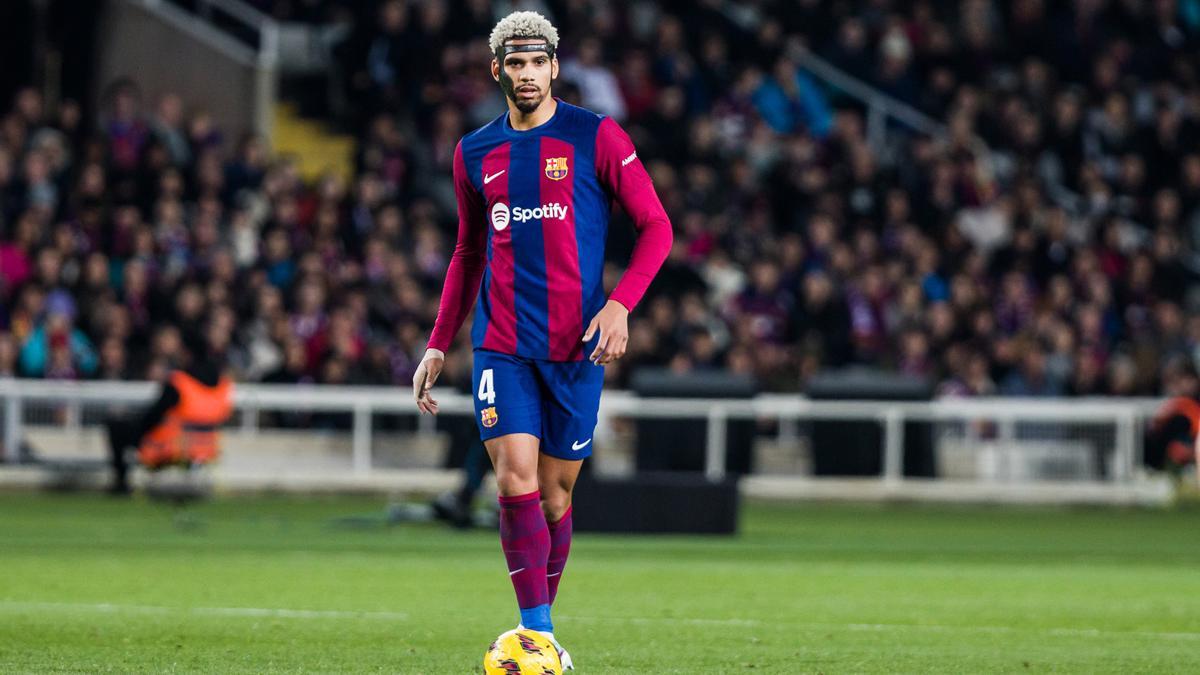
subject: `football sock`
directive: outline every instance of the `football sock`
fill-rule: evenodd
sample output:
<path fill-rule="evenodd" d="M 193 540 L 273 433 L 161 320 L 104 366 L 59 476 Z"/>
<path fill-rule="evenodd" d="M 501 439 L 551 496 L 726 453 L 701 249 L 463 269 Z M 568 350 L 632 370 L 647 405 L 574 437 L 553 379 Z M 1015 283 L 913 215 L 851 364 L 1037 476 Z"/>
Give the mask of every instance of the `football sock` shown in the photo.
<path fill-rule="evenodd" d="M 569 553 L 572 535 L 572 510 L 570 506 L 557 522 L 548 525 L 550 537 L 550 544 L 547 572 L 548 597 L 550 605 L 554 603 L 561 577 L 565 567 Z"/>
<path fill-rule="evenodd" d="M 500 495 L 500 538 L 520 610 L 522 625 L 529 629 L 552 632 L 546 570 L 550 549 L 550 536 L 548 527 L 540 505 L 540 492 L 536 491 L 528 494 L 508 497 Z"/>

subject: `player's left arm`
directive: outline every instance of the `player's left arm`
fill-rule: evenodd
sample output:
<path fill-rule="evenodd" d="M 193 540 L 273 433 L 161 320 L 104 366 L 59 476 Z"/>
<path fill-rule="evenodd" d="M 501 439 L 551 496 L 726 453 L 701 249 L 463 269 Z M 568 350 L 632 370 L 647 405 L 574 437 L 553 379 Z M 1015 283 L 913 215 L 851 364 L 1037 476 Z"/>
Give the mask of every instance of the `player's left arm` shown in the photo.
<path fill-rule="evenodd" d="M 669 253 L 673 240 L 672 228 L 661 202 L 629 136 L 612 118 L 606 117 L 599 126 L 596 141 L 596 172 L 601 183 L 614 197 L 634 222 L 638 235 L 629 265 L 603 308 L 591 321 L 582 339 L 587 343 L 599 330 L 600 338 L 589 359 L 603 366 L 624 355 L 628 339 L 628 315 L 642 298 Z"/>

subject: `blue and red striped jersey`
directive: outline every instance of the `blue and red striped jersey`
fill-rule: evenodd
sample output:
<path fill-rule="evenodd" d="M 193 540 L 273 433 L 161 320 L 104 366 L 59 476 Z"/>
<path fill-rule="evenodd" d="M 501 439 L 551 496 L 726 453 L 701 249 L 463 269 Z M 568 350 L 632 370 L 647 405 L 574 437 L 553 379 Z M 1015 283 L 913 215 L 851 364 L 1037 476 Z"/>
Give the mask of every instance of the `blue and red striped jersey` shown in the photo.
<path fill-rule="evenodd" d="M 630 139 L 612 119 L 557 100 L 556 112 L 548 121 L 530 131 L 513 130 L 506 113 L 461 139 L 455 154 L 454 174 L 459 213 L 459 233 L 430 346 L 446 351 L 473 300 L 476 314 L 471 338 L 475 348 L 545 360 L 574 361 L 584 357 L 581 339 L 587 323 L 604 306 L 603 265 L 611 203 L 615 198 L 634 220 L 640 233 L 631 263 L 611 297 L 632 311 L 670 250 L 671 227 Z"/>

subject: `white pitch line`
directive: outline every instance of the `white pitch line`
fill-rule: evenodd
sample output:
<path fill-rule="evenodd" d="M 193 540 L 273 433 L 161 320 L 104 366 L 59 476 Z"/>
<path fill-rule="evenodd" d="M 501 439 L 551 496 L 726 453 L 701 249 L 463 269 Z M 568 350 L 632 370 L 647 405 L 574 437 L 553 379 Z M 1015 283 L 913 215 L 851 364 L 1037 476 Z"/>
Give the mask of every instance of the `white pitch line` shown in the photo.
<path fill-rule="evenodd" d="M 715 619 L 684 617 L 603 617 L 566 614 L 556 617 L 566 621 L 648 624 L 669 624 L 755 627 L 779 626 L 813 630 L 843 630 L 868 632 L 913 631 L 950 633 L 961 632 L 1014 634 L 1023 633 L 1040 633 L 1064 637 L 1114 638 L 1121 637 L 1157 638 L 1183 640 L 1200 640 L 1200 632 L 1160 631 L 1143 630 L 1121 631 L 1086 628 L 1023 628 L 1008 626 L 884 623 L 822 623 L 733 618 Z M 179 607 L 107 603 L 60 603 L 0 600 L 0 611 L 26 610 L 79 611 L 119 613 L 164 614 L 184 613 L 206 616 L 226 616 L 305 619 L 337 619 L 354 618 L 393 621 L 407 621 L 411 617 L 405 612 L 328 610 L 240 607 Z"/>
<path fill-rule="evenodd" d="M 302 609 L 241 607 L 179 607 L 105 603 L 69 603 L 0 601 L 0 608 L 17 610 L 24 609 L 69 611 L 91 611 L 98 612 L 156 614 L 188 613 L 198 615 L 314 619 L 364 618 L 399 621 L 409 620 L 409 614 L 401 612 L 377 611 L 316 610 Z"/>
<path fill-rule="evenodd" d="M 842 630 L 880 632 L 909 630 L 930 632 L 1041 633 L 1066 637 L 1136 637 L 1190 640 L 1200 640 L 1200 632 L 1150 631 L 1146 630 L 1124 631 L 1103 630 L 1091 628 L 1032 628 L 1028 629 L 1006 626 L 925 624 L 877 623 L 848 623 L 844 624 L 743 619 L 712 619 L 677 617 L 598 617 L 565 615 L 556 617 L 565 620 L 649 624 L 717 625 L 722 626 L 778 626 L 817 630 Z"/>

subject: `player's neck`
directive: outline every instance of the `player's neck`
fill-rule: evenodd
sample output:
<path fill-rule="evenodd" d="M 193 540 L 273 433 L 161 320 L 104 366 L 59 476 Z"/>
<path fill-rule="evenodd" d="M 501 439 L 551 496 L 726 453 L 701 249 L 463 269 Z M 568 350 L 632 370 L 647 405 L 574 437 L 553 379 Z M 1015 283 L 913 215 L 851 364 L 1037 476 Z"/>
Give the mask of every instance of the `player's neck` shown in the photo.
<path fill-rule="evenodd" d="M 547 96 L 539 107 L 527 114 L 522 112 L 510 101 L 508 102 L 509 110 L 509 123 L 514 130 L 525 131 L 535 128 L 549 121 L 555 113 L 557 108 L 557 101 L 551 96 Z"/>

